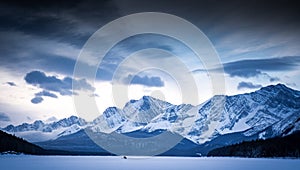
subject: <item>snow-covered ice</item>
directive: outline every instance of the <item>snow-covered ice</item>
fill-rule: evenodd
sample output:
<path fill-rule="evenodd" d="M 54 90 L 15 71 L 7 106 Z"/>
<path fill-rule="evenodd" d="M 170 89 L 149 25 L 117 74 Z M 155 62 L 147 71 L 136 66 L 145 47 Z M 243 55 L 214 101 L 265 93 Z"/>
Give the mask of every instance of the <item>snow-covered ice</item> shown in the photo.
<path fill-rule="evenodd" d="M 233 170 L 265 170 L 269 169 L 276 170 L 300 170 L 300 159 L 265 159 L 251 158 L 253 159 L 245 158 L 233 158 L 201 157 L 133 157 L 129 156 L 128 159 L 123 159 L 119 156 L 110 156 L 112 157 L 105 156 L 40 156 L 18 155 L 0 155 L 0 169 L 3 170 L 26 169 L 35 170 L 60 170 L 64 169 L 77 170 L 83 170 L 81 169 L 91 170 L 95 169 L 99 170 L 103 169 L 108 170 L 118 169 L 141 170 L 157 170 L 162 169 L 177 170 L 181 169 L 187 170 L 191 169 L 200 170 L 212 169 Z"/>

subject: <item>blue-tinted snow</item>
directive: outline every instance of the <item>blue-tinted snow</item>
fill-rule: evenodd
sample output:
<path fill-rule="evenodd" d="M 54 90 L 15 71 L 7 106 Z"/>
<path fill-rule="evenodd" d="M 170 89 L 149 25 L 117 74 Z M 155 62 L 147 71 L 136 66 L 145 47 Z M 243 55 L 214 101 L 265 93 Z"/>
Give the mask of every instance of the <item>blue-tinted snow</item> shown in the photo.
<path fill-rule="evenodd" d="M 123 159 L 119 156 L 112 157 L 90 156 L 38 156 L 16 155 L 0 155 L 0 169 L 7 170 L 21 169 L 40 170 L 61 170 L 65 169 L 74 170 L 80 170 L 84 169 L 89 170 L 99 170 L 103 169 L 108 170 L 119 169 L 140 170 L 148 170 L 153 169 L 157 170 L 161 169 L 180 170 L 178 169 L 187 170 L 191 169 L 198 170 L 214 169 L 231 170 L 265 170 L 269 169 L 276 170 L 296 170 L 300 169 L 300 159 L 257 159 L 235 158 L 189 157 L 126 157 L 129 159 Z"/>

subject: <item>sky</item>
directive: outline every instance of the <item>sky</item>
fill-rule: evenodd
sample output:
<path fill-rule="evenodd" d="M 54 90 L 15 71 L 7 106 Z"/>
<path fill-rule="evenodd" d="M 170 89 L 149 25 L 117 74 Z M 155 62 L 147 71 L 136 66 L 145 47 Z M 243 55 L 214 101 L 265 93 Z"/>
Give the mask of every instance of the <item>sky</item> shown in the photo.
<path fill-rule="evenodd" d="M 189 103 L 195 105 L 200 104 L 214 95 L 209 72 L 221 74 L 225 79 L 224 85 L 225 89 L 224 94 L 229 95 L 239 94 L 254 91 L 264 86 L 281 83 L 300 91 L 300 13 L 295 1 L 236 0 L 220 1 L 214 0 L 204 1 L 188 0 L 184 1 L 174 0 L 149 1 L 139 0 L 94 1 L 90 0 L 58 1 L 18 1 L 10 0 L 0 2 L 0 120 L 0 127 L 13 123 L 32 122 L 38 119 L 49 121 L 75 115 L 73 97 L 82 95 L 87 99 L 91 98 L 95 100 L 100 114 L 108 107 L 115 106 L 121 107 L 130 99 L 138 99 L 145 95 L 150 95 L 167 101 L 174 104 Z M 181 42 L 168 36 L 153 34 L 136 35 L 118 42 L 105 56 L 101 64 L 97 65 L 97 73 L 95 77 L 74 77 L 73 73 L 76 62 L 80 62 L 88 71 L 96 62 L 92 60 L 77 60 L 84 48 L 86 43 L 93 34 L 108 23 L 121 17 L 142 12 L 158 12 L 171 14 L 182 18 L 195 25 L 208 39 L 218 55 L 221 64 L 209 69 L 205 68 L 202 61 L 196 60 L 191 50 Z M 126 96 L 122 102 L 116 104 L 113 97 L 121 94 L 112 94 L 113 89 L 126 90 Z M 193 95 L 196 90 L 198 95 L 196 100 L 189 100 L 186 96 Z M 118 29 L 124 32 L 130 32 L 125 26 Z M 193 38 L 188 32 L 183 34 Z M 154 69 L 159 66 L 164 69 Z"/>

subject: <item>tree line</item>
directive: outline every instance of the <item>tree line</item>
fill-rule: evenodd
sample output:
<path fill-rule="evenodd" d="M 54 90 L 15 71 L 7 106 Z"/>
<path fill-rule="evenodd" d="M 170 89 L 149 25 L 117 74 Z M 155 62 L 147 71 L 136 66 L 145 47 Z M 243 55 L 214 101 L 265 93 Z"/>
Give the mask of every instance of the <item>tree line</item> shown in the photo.
<path fill-rule="evenodd" d="M 0 130 L 0 152 L 14 151 L 16 152 L 28 154 L 41 154 L 45 152 L 46 151 L 42 148 L 38 146 L 28 142 L 27 141 L 23 139 L 7 133 Z"/>
<path fill-rule="evenodd" d="M 211 150 L 208 154 L 208 156 L 226 156 L 249 157 L 295 157 L 299 158 L 300 156 L 300 131 L 299 131 L 284 137 L 278 137 L 267 139 L 266 140 L 260 139 L 252 141 L 246 141 L 236 144 L 222 147 Z"/>

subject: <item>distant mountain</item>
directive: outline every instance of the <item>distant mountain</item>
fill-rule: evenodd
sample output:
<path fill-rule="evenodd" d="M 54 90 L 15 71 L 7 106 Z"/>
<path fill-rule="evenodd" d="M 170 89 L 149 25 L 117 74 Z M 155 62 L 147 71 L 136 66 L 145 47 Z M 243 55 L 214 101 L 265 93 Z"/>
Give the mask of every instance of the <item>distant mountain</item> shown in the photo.
<path fill-rule="evenodd" d="M 289 135 L 283 137 L 279 137 L 271 138 L 265 140 L 261 139 L 253 141 L 249 141 L 223 147 L 211 150 L 208 154 L 208 156 L 227 156 L 250 157 L 300 157 L 300 131 L 299 131 Z"/>
<path fill-rule="evenodd" d="M 145 96 L 138 100 L 131 100 L 122 108 L 111 107 L 106 109 L 103 114 L 91 122 L 87 122 L 75 116 L 48 124 L 38 121 L 32 124 L 24 124 L 17 126 L 8 126 L 2 130 L 21 136 L 32 141 L 37 142 L 43 146 L 59 147 L 62 139 L 68 138 L 70 148 L 74 143 L 70 142 L 76 140 L 76 145 L 86 146 L 83 138 L 78 138 L 84 131 L 80 130 L 85 129 L 97 133 L 102 133 L 107 134 L 115 132 L 125 134 L 147 134 L 151 135 L 158 131 L 168 131 L 182 136 L 186 142 L 184 147 L 180 146 L 182 152 L 193 154 L 197 153 L 204 155 L 215 148 L 233 144 L 244 141 L 259 139 L 266 139 L 278 136 L 283 137 L 292 134 L 300 129 L 300 92 L 287 87 L 281 84 L 267 86 L 251 93 L 242 94 L 231 96 L 215 96 L 200 105 L 194 106 L 188 104 L 174 105 L 169 103 L 149 96 Z M 44 140 L 32 140 L 32 134 L 38 134 L 35 132 L 39 132 L 39 138 Z M 42 134 L 49 138 L 41 138 Z M 63 145 L 68 145 L 68 142 L 64 142 Z"/>
<path fill-rule="evenodd" d="M 62 119 L 56 122 L 54 122 L 47 124 L 40 120 L 38 120 L 31 124 L 25 123 L 22 124 L 17 126 L 10 125 L 4 128 L 3 130 L 10 132 L 16 132 L 33 131 L 52 132 L 52 131 L 60 128 L 69 127 L 75 124 L 76 124 L 79 126 L 83 126 L 87 124 L 87 122 L 83 119 L 79 118 L 75 116 L 70 116 L 72 117 Z"/>
<path fill-rule="evenodd" d="M 85 128 L 88 123 L 83 119 L 79 118 L 75 116 L 70 116 L 72 117 L 61 119 L 61 120 L 50 123 L 44 123 L 43 121 L 39 120 L 36 121 L 31 124 L 25 123 L 22 124 L 17 126 L 11 125 L 8 126 L 2 129 L 2 130 L 15 135 L 26 139 L 31 142 L 36 142 L 55 139 L 61 136 L 67 135 L 75 133 L 84 128 Z"/>

